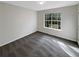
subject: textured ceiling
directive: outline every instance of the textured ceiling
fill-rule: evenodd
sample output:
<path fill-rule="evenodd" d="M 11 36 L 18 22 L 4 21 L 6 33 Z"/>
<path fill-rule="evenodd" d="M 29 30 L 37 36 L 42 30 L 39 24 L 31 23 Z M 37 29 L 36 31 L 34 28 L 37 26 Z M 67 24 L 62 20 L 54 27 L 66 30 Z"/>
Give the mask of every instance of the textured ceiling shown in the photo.
<path fill-rule="evenodd" d="M 19 6 L 31 9 L 36 11 L 49 9 L 53 8 L 57 8 L 67 6 L 75 5 L 79 3 L 78 1 L 47 1 L 42 5 L 39 4 L 40 1 L 4 1 L 4 3 L 6 3 Z"/>

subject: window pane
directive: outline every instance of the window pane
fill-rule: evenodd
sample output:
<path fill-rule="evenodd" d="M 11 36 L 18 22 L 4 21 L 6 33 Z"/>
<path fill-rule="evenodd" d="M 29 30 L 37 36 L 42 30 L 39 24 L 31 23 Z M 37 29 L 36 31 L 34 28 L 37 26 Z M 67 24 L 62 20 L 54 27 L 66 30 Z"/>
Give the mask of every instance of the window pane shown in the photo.
<path fill-rule="evenodd" d="M 51 21 L 45 21 L 45 27 L 51 27 Z"/>
<path fill-rule="evenodd" d="M 52 13 L 52 20 L 57 20 L 57 13 Z"/>
<path fill-rule="evenodd" d="M 58 20 L 61 20 L 61 17 L 59 12 L 58 15 Z"/>
<path fill-rule="evenodd" d="M 45 20 L 51 20 L 51 14 L 45 14 Z"/>
<path fill-rule="evenodd" d="M 57 21 L 52 21 L 52 28 L 53 28 L 57 29 L 58 27 L 58 25 Z"/>
<path fill-rule="evenodd" d="M 58 25 L 60 25 L 60 21 L 58 21 Z"/>
<path fill-rule="evenodd" d="M 59 24 L 58 29 L 61 29 L 60 25 Z"/>
<path fill-rule="evenodd" d="M 60 20 L 58 23 L 58 29 L 61 29 L 60 24 Z"/>

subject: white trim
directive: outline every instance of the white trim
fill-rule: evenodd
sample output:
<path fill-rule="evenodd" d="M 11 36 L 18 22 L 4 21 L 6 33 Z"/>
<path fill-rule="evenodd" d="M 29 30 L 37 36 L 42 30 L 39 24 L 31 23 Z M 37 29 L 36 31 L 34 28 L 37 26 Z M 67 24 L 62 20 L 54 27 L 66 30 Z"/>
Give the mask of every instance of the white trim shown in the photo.
<path fill-rule="evenodd" d="M 49 28 L 44 26 L 45 29 L 50 29 L 58 31 L 63 31 L 61 29 Z"/>
<path fill-rule="evenodd" d="M 61 20 L 45 20 L 45 14 L 49 14 L 51 13 L 46 13 L 42 15 L 44 16 L 43 19 L 44 19 L 43 22 L 43 27 L 46 28 L 56 30 L 61 31 L 61 28 L 60 29 L 52 28 L 53 27 L 51 26 L 52 27 L 50 28 L 45 26 L 45 21 L 55 21 L 60 21 L 61 23 Z M 52 22 L 51 23 L 52 26 L 52 23 Z M 59 25 L 61 26 L 61 24 Z M 52 19 L 52 16 L 51 17 Z M 58 25 L 57 26 L 58 28 Z"/>

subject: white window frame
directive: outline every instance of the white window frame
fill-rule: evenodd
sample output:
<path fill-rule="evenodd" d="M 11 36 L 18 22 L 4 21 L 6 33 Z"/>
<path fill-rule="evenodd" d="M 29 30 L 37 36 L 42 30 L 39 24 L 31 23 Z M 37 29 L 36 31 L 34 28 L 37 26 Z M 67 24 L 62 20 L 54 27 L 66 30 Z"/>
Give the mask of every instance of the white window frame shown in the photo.
<path fill-rule="evenodd" d="M 52 14 L 50 13 L 45 13 L 44 15 L 44 19 L 43 23 L 44 21 L 43 25 L 44 23 L 44 28 L 49 29 L 51 29 L 61 31 L 61 20 L 52 20 L 51 21 L 52 24 L 52 21 L 60 21 L 60 29 L 56 28 L 58 29 L 51 27 L 53 26 L 49 27 L 46 27 L 45 25 L 45 21 L 49 21 L 50 20 L 45 20 L 45 14 Z"/>

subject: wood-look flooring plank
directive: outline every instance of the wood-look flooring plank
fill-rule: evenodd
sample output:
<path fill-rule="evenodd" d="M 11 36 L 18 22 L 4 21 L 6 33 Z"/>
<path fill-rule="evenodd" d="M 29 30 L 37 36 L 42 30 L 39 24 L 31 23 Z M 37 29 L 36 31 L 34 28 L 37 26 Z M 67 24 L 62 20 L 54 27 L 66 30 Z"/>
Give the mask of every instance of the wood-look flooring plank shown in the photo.
<path fill-rule="evenodd" d="M 68 45 L 75 47 L 76 48 L 79 46 L 75 43 L 70 41 L 60 38 L 53 36 L 43 33 L 39 32 L 36 32 L 32 34 L 24 37 L 15 41 L 1 47 L 0 48 L 0 57 L 69 57 L 70 56 L 66 51 L 61 48 L 62 46 L 62 44 L 69 48 L 70 49 L 72 50 L 72 53 L 77 53 L 75 51 L 68 47 L 70 46 Z M 78 52 L 77 55 L 78 57 Z M 66 47 L 65 49 L 67 49 Z"/>

